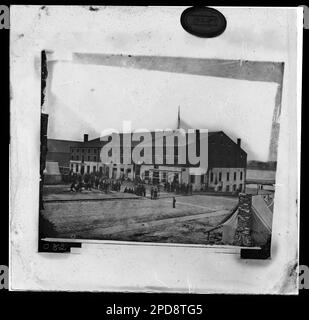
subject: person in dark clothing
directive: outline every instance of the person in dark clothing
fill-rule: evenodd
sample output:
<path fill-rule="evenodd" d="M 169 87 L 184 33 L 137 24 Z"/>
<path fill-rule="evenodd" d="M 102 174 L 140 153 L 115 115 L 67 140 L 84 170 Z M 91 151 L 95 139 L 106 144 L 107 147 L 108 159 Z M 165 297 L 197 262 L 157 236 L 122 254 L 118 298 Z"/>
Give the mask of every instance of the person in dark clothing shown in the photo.
<path fill-rule="evenodd" d="M 100 182 L 98 177 L 96 175 L 95 180 L 95 185 L 96 189 L 99 189 L 99 184 Z"/>
<path fill-rule="evenodd" d="M 177 198 L 173 197 L 173 208 L 176 208 L 176 199 Z"/>
<path fill-rule="evenodd" d="M 154 190 L 154 197 L 155 201 L 157 198 L 157 194 L 158 192 L 156 187 Z"/>
<path fill-rule="evenodd" d="M 70 190 L 72 192 L 77 192 L 76 183 L 74 180 L 71 185 Z"/>

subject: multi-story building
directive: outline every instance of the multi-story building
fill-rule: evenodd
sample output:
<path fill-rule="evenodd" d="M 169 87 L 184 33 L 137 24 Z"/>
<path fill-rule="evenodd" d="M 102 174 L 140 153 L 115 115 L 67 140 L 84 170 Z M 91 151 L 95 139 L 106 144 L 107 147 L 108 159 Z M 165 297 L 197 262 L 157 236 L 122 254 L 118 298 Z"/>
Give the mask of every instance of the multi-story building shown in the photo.
<path fill-rule="evenodd" d="M 175 161 L 170 165 L 164 155 L 160 162 L 156 157 L 155 144 L 156 137 L 154 132 L 151 133 L 151 142 L 145 148 L 152 148 L 151 152 L 152 156 L 150 162 L 127 164 L 123 164 L 123 156 L 126 146 L 123 147 L 119 155 L 119 161 L 112 163 L 102 163 L 100 156 L 102 147 L 109 142 L 98 138 L 88 141 L 88 135 L 84 134 L 84 141 L 73 145 L 70 149 L 71 154 L 70 167 L 73 172 L 82 174 L 87 173 L 99 172 L 108 178 L 119 179 L 119 178 L 132 179 L 139 177 L 147 183 L 160 183 L 176 181 L 180 183 L 192 184 L 194 190 L 210 190 L 222 192 L 244 191 L 246 175 L 247 154 L 241 147 L 241 140 L 238 138 L 236 143 L 223 132 L 208 132 L 208 168 L 207 172 L 200 174 L 196 174 L 196 169 L 187 163 L 183 164 L 178 164 L 176 147 L 174 154 Z M 141 142 L 139 141 L 133 141 L 129 148 L 133 149 Z M 126 134 L 131 136 L 131 133 L 120 134 L 122 142 Z M 177 129 L 170 132 L 177 135 Z M 166 149 L 166 140 L 164 140 L 165 146 Z"/>
<path fill-rule="evenodd" d="M 83 174 L 86 173 L 90 173 L 98 171 L 103 173 L 103 167 L 105 170 L 105 166 L 100 160 L 100 155 L 101 149 L 103 145 L 99 138 L 94 140 L 88 141 L 88 136 L 86 133 L 84 136 L 84 141 L 74 145 L 70 149 L 70 169 L 74 172 Z"/>
<path fill-rule="evenodd" d="M 68 169 L 70 164 L 71 156 L 71 147 L 77 146 L 81 143 L 83 142 L 79 141 L 65 140 L 55 139 L 47 139 L 47 150 L 46 161 L 49 162 L 57 162 L 58 165 L 60 169 L 63 168 Z"/>
<path fill-rule="evenodd" d="M 247 153 L 241 148 L 241 139 L 237 139 L 236 143 L 223 132 L 219 131 L 220 132 L 210 132 L 208 140 L 209 145 L 208 164 L 208 171 L 204 182 L 207 189 L 218 191 L 230 192 L 238 190 L 243 192 L 245 188 L 247 157 Z"/>

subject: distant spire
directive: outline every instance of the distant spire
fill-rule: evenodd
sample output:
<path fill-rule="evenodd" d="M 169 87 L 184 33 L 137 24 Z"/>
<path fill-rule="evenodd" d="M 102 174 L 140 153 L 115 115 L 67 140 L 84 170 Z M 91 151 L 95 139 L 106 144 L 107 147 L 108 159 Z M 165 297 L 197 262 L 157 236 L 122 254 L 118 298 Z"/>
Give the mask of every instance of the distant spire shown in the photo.
<path fill-rule="evenodd" d="M 177 129 L 180 129 L 180 106 L 178 106 L 178 114 L 177 125 Z"/>

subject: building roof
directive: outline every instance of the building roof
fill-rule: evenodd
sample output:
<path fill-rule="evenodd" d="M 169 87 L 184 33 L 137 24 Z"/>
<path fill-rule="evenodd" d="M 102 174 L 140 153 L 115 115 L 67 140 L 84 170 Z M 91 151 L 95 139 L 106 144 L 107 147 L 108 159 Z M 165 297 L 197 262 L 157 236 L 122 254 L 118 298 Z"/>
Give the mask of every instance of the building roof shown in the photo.
<path fill-rule="evenodd" d="M 264 226 L 271 234 L 272 226 L 272 222 L 273 214 L 271 210 L 268 207 L 261 195 L 257 195 L 252 197 L 252 207 L 253 213 L 256 217 Z"/>
<path fill-rule="evenodd" d="M 49 152 L 69 153 L 70 153 L 70 147 L 73 147 L 83 145 L 83 142 L 81 141 L 66 140 L 54 139 L 48 139 L 47 143 L 48 151 Z"/>
<path fill-rule="evenodd" d="M 208 132 L 208 161 L 209 167 L 229 167 L 242 168 L 246 167 L 247 161 L 247 153 L 234 141 L 222 131 L 215 131 L 213 132 Z M 103 141 L 100 137 L 86 142 L 80 142 L 76 147 L 86 148 L 95 147 L 101 148 L 111 140 L 107 139 Z M 145 147 L 154 147 L 156 139 L 155 131 L 147 132 L 151 134 L 151 139 L 145 137 L 144 144 Z M 164 135 L 166 136 L 171 136 L 178 133 L 178 129 L 174 130 L 171 130 Z M 120 138 L 122 142 L 125 135 L 131 135 L 134 133 L 120 133 Z M 132 141 L 131 148 L 133 148 L 141 142 L 139 141 Z M 165 140 L 164 144 L 168 147 L 168 140 Z M 146 132 L 141 132 L 140 131 L 141 135 L 146 134 Z M 105 137 L 108 137 L 112 135 L 112 132 L 110 135 L 106 135 Z M 154 148 L 153 150 L 154 155 Z"/>
<path fill-rule="evenodd" d="M 247 161 L 247 154 L 241 147 L 222 131 L 216 131 L 212 132 L 208 132 L 208 166 L 220 168 L 223 167 L 238 168 L 242 168 L 246 167 Z M 50 153 L 54 152 L 71 154 L 70 147 L 87 148 L 101 148 L 110 141 L 108 139 L 104 141 L 99 137 L 85 142 L 83 141 L 60 140 L 54 139 L 48 139 L 48 152 Z M 155 131 L 151 131 L 151 140 L 145 138 L 144 145 L 154 148 L 156 138 Z M 178 130 L 172 130 L 164 136 L 171 136 L 178 132 Z M 132 135 L 132 133 L 120 133 L 120 138 L 123 142 L 124 135 Z M 139 141 L 132 141 L 131 146 L 133 148 L 141 142 Z M 167 140 L 165 140 L 165 144 L 167 147 Z M 112 134 L 105 136 L 106 137 L 111 136 Z M 178 163 L 176 159 L 174 163 Z M 177 159 L 177 154 L 174 158 Z M 146 143 L 149 142 L 149 145 Z"/>
<path fill-rule="evenodd" d="M 209 132 L 208 139 L 208 166 L 215 168 L 245 168 L 247 164 L 247 153 L 242 149 L 241 145 L 234 141 L 227 135 L 222 131 L 217 131 L 215 132 Z"/>

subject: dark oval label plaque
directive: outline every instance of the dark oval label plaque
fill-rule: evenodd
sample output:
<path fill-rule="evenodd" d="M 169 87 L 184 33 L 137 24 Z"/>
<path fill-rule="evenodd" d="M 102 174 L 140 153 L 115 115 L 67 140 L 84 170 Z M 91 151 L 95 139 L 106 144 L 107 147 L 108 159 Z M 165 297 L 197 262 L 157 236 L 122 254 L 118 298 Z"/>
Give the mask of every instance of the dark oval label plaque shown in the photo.
<path fill-rule="evenodd" d="M 215 9 L 207 7 L 191 7 L 185 10 L 184 10 L 181 16 L 181 24 L 184 29 L 191 34 L 199 37 L 210 38 L 218 36 L 224 32 L 227 24 L 226 19 L 222 13 Z"/>

